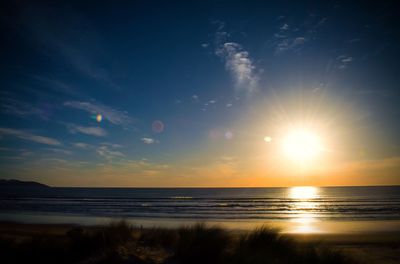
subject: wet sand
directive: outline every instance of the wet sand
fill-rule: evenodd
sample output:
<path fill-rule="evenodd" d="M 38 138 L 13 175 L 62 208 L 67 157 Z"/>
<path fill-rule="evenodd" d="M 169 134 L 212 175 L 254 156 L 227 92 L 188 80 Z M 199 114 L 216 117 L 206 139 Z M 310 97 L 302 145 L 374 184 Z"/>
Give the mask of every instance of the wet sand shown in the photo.
<path fill-rule="evenodd" d="M 183 225 L 192 225 L 200 222 L 204 222 L 210 225 L 216 225 L 227 229 L 238 230 L 251 230 L 262 225 L 266 225 L 278 229 L 283 233 L 294 234 L 343 234 L 347 235 L 379 233 L 400 233 L 400 220 L 382 220 L 370 221 L 366 220 L 354 221 L 343 221 L 321 220 L 305 215 L 304 217 L 278 221 L 257 219 L 245 220 L 215 220 L 205 219 L 201 220 L 197 219 L 161 218 L 122 218 L 127 222 L 133 225 L 148 227 L 159 227 L 176 228 Z M 108 217 L 103 217 L 49 214 L 44 215 L 24 213 L 0 213 L 0 222 L 11 222 L 33 224 L 77 224 L 86 226 L 101 225 L 109 223 L 119 219 Z"/>

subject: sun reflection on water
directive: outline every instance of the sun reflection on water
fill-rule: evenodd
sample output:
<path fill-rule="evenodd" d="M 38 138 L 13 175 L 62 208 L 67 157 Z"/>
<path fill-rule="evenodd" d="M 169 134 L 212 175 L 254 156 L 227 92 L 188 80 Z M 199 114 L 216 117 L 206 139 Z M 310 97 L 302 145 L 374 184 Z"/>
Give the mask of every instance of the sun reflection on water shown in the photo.
<path fill-rule="evenodd" d="M 305 234 L 310 233 L 317 233 L 322 231 L 314 224 L 317 222 L 318 214 L 315 212 L 318 207 L 319 190 L 317 187 L 305 186 L 295 187 L 290 188 L 289 193 L 289 198 L 293 200 L 291 203 L 291 209 L 295 216 L 291 221 L 295 223 L 293 229 L 290 231 L 293 233 L 301 233 Z"/>
<path fill-rule="evenodd" d="M 319 191 L 317 187 L 307 186 L 302 186 L 298 187 L 294 187 L 290 188 L 289 195 L 290 198 L 295 199 L 305 200 L 306 199 L 314 199 L 318 198 L 318 191 Z"/>

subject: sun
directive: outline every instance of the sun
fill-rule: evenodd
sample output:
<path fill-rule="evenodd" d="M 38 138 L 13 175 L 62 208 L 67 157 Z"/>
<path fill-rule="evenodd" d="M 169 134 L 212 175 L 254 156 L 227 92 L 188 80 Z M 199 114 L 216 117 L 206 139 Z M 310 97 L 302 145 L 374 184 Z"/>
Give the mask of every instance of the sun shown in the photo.
<path fill-rule="evenodd" d="M 300 128 L 301 129 L 297 129 L 291 130 L 283 139 L 282 144 L 282 148 L 284 155 L 294 161 L 301 162 L 309 161 L 315 158 L 321 153 L 322 147 L 320 139 L 318 135 L 309 130 Z"/>

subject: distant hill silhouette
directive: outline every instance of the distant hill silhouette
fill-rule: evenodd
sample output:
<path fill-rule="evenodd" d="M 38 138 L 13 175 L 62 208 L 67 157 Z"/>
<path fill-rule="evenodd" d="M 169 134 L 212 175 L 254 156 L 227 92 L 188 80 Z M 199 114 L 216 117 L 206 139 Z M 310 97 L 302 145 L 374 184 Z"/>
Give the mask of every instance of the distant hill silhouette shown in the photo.
<path fill-rule="evenodd" d="M 0 179 L 0 189 L 1 187 L 14 188 L 22 187 L 37 188 L 50 188 L 50 186 L 40 183 L 32 181 L 21 181 L 12 179 L 8 180 Z"/>

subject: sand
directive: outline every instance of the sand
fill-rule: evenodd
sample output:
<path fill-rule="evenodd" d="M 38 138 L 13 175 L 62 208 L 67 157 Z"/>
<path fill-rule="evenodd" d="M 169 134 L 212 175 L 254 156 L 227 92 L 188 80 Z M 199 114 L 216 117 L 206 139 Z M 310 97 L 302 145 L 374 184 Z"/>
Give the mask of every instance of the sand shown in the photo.
<path fill-rule="evenodd" d="M 302 242 L 309 242 L 322 243 L 326 245 L 330 248 L 338 249 L 352 256 L 363 263 L 388 263 L 386 264 L 400 263 L 400 232 L 395 232 L 378 232 L 362 234 L 358 233 L 341 234 L 335 233 L 293 234 L 286 234 Z M 67 231 L 78 226 L 73 224 L 51 224 L 4 222 L 0 222 L 0 236 L 16 239 L 22 239 L 37 234 L 44 234 L 57 236 L 61 236 L 65 235 Z M 232 232 L 243 232 L 243 230 L 236 230 L 232 229 Z M 95 228 L 95 226 L 85 226 L 85 228 Z"/>

